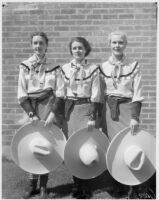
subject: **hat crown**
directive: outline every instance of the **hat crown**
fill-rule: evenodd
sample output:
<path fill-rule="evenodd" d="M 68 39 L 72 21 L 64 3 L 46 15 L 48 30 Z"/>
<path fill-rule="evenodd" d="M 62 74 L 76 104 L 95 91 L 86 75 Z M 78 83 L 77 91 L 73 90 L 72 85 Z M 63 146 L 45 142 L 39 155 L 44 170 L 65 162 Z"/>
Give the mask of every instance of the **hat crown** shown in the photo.
<path fill-rule="evenodd" d="M 83 163 L 88 166 L 89 165 L 91 165 L 94 161 L 98 161 L 99 159 L 98 153 L 97 150 L 97 146 L 93 144 L 85 143 L 87 144 L 83 144 L 79 151 L 79 156 L 82 162 Z"/>
<path fill-rule="evenodd" d="M 35 138 L 30 142 L 29 147 L 32 153 L 37 154 L 35 155 L 45 156 L 50 154 L 51 152 L 51 146 L 50 142 L 43 137 L 38 137 L 36 138 Z"/>
<path fill-rule="evenodd" d="M 143 148 L 142 150 L 139 146 L 133 145 L 129 147 L 128 147 L 125 152 L 124 155 L 124 161 L 127 166 L 131 169 L 133 170 L 137 170 L 136 171 L 141 169 L 144 164 L 145 158 L 145 154 L 143 150 Z"/>

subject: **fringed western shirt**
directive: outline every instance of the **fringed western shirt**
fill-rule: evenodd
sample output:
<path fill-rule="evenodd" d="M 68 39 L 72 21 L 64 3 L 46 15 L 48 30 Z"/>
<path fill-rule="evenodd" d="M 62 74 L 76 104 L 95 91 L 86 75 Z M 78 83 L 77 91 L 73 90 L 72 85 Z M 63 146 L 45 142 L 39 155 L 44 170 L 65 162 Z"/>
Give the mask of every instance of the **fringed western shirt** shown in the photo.
<path fill-rule="evenodd" d="M 64 96 L 71 99 L 78 98 L 90 98 L 91 102 L 100 102 L 101 100 L 100 82 L 99 75 L 99 70 L 97 66 L 93 64 L 88 64 L 86 60 L 84 60 L 81 64 L 77 64 L 74 59 L 72 61 L 62 66 L 62 70 L 61 68 L 63 79 L 63 87 L 61 84 L 61 87 L 58 87 L 57 96 L 60 97 L 60 96 L 63 97 Z"/>
<path fill-rule="evenodd" d="M 61 79 L 60 66 L 54 67 L 53 68 L 52 64 L 47 62 L 46 57 L 45 57 L 41 60 L 37 60 L 39 59 L 35 56 L 37 55 L 34 55 L 28 59 L 23 61 L 20 65 L 19 77 L 18 86 L 18 98 L 19 102 L 21 102 L 28 98 L 28 95 L 32 93 L 37 94 L 37 95 L 50 88 L 54 91 L 55 95 L 58 85 L 60 86 Z"/>
<path fill-rule="evenodd" d="M 100 68 L 101 75 L 106 87 L 104 93 L 109 96 L 115 96 L 131 98 L 133 102 L 137 102 L 135 101 L 141 102 L 145 99 L 144 98 L 142 94 L 142 82 L 141 78 L 142 78 L 139 64 L 135 61 L 136 62 L 130 62 L 124 57 L 122 61 L 117 63 L 113 61 L 112 55 L 108 60 L 109 61 L 104 62 Z"/>

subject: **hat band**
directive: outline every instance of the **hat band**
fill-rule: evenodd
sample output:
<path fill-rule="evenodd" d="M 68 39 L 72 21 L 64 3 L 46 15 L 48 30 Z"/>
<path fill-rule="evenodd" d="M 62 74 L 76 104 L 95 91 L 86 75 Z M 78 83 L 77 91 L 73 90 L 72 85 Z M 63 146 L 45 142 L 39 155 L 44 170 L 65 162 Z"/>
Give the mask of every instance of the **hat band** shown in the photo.
<path fill-rule="evenodd" d="M 136 146 L 132 146 L 130 147 L 125 151 L 124 158 L 125 164 L 131 169 L 135 171 L 137 171 L 141 170 L 142 166 L 144 165 L 145 159 L 145 154 L 143 150 L 139 147 Z"/>
<path fill-rule="evenodd" d="M 34 146 L 32 149 L 32 153 L 36 154 L 37 155 L 46 156 L 50 154 L 50 152 L 48 148 L 40 146 L 36 145 L 38 146 Z"/>

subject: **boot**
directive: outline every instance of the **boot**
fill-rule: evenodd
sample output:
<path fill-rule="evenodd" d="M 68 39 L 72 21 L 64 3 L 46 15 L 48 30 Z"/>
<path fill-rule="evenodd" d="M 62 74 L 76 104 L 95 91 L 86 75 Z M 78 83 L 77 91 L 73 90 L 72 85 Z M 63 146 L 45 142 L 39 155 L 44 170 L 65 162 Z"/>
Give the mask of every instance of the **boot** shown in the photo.
<path fill-rule="evenodd" d="M 31 196 L 36 194 L 36 190 L 37 184 L 38 179 L 30 179 L 30 181 L 29 186 L 25 192 L 24 196 L 22 197 L 25 199 L 27 199 L 31 197 Z"/>
<path fill-rule="evenodd" d="M 89 190 L 89 186 L 87 186 L 87 182 L 89 181 L 81 179 L 80 179 L 76 177 L 73 176 L 74 184 L 74 186 L 72 190 L 73 195 L 71 196 L 77 199 L 88 199 L 92 196 L 92 192 Z"/>
<path fill-rule="evenodd" d="M 43 174 L 45 175 L 40 175 L 40 199 L 44 199 L 48 198 L 47 189 L 48 175 L 49 174 Z"/>

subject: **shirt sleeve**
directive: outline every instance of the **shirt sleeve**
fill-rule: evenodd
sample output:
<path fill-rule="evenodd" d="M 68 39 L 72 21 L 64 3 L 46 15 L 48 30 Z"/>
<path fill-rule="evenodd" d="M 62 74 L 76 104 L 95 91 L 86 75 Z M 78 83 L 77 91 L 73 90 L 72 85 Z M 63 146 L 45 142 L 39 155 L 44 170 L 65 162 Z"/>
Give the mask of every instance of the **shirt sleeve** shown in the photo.
<path fill-rule="evenodd" d="M 142 94 L 142 76 L 139 64 L 137 64 L 136 68 L 136 72 L 134 76 L 133 87 L 133 95 L 132 102 L 140 101 L 141 103 L 144 99 L 144 98 Z"/>
<path fill-rule="evenodd" d="M 99 70 L 95 71 L 97 72 L 94 72 L 92 80 L 91 95 L 91 102 L 93 102 L 102 103 L 103 101 L 103 95 L 101 89 L 102 89 L 101 86 L 101 78 L 99 74 Z"/>
<path fill-rule="evenodd" d="M 65 97 L 66 89 L 65 81 L 62 73 L 62 69 L 60 69 L 62 68 L 58 69 L 56 77 L 56 97 L 64 98 Z"/>
<path fill-rule="evenodd" d="M 27 81 L 25 76 L 24 67 L 20 65 L 19 69 L 19 73 L 18 86 L 18 92 L 17 97 L 19 102 L 21 102 L 25 99 L 28 98 L 27 89 Z"/>
<path fill-rule="evenodd" d="M 25 75 L 25 70 L 23 66 L 21 64 L 19 68 L 20 69 L 19 73 L 18 88 L 18 99 L 19 103 L 25 112 L 29 115 L 29 114 L 31 111 L 33 115 L 35 115 L 35 111 L 31 104 L 30 99 L 28 99 L 27 88 L 27 81 Z"/>

